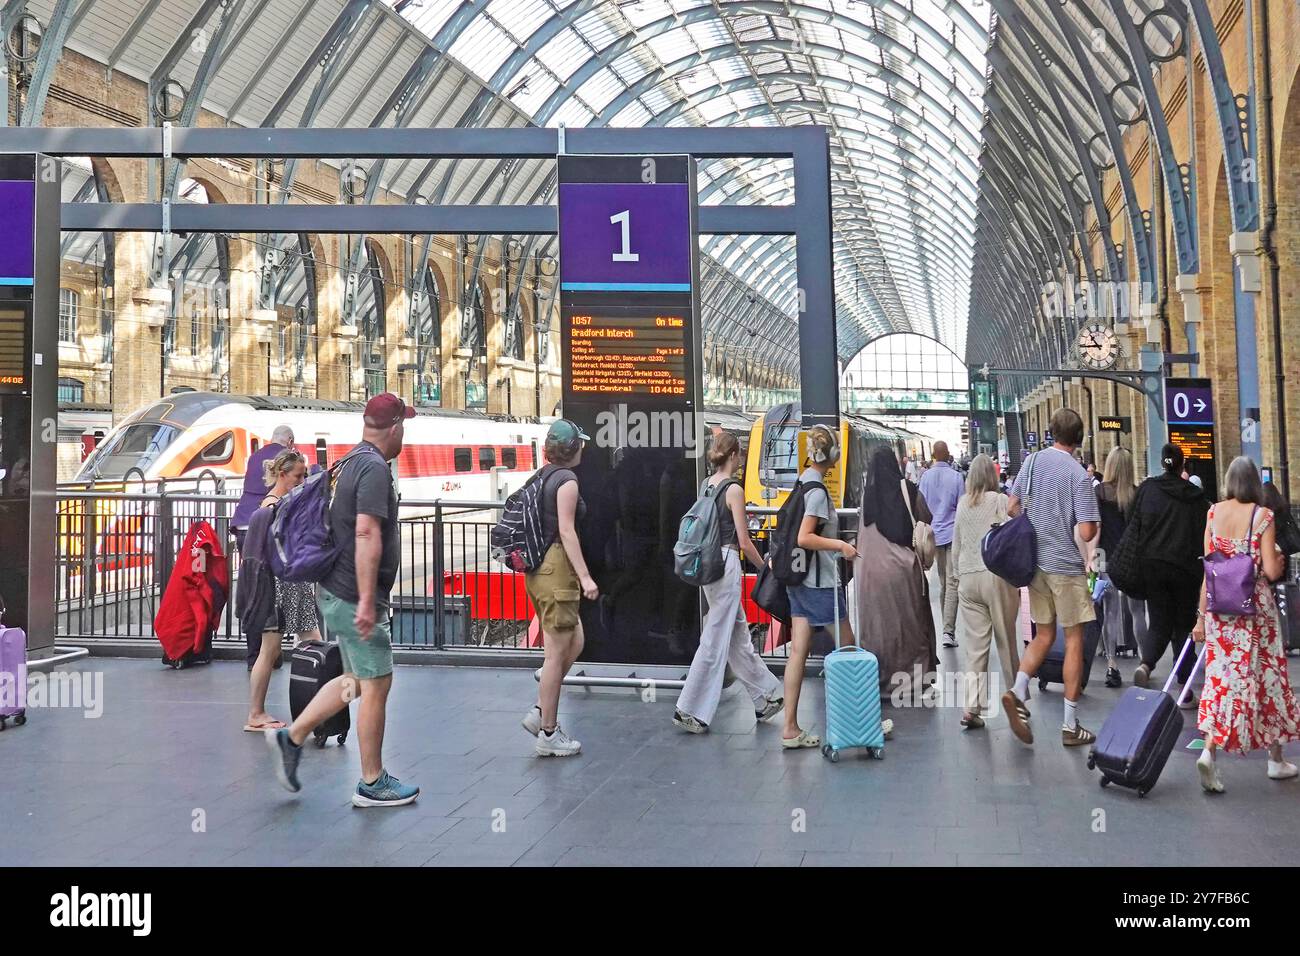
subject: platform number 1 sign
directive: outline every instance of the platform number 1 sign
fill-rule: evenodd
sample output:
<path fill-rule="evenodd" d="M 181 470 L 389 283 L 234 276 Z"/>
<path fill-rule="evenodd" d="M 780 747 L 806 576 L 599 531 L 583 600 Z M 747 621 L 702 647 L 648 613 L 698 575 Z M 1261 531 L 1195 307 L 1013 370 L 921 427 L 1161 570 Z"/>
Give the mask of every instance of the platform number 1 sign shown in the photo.
<path fill-rule="evenodd" d="M 621 224 L 621 250 L 612 254 L 612 262 L 640 262 L 639 254 L 630 251 L 630 210 L 625 210 L 610 217 L 610 224 Z"/>

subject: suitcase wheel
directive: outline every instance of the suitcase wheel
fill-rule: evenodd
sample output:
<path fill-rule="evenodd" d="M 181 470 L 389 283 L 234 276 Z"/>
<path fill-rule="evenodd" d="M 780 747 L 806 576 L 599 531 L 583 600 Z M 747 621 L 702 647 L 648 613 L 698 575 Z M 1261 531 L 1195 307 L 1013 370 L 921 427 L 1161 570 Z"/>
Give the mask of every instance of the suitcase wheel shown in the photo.
<path fill-rule="evenodd" d="M 828 744 L 825 744 L 822 749 L 823 756 L 830 760 L 832 763 L 839 762 L 839 752 Z"/>
<path fill-rule="evenodd" d="M 1111 782 L 1109 778 L 1102 776 L 1099 782 L 1100 787 L 1104 789 L 1108 787 Z"/>
<path fill-rule="evenodd" d="M 1137 792 L 1140 798 L 1144 798 L 1150 790 L 1150 787 L 1140 787 Z"/>
<path fill-rule="evenodd" d="M 1047 680 L 1039 678 L 1038 684 L 1040 692 L 1042 691 L 1046 691 L 1048 684 Z"/>
<path fill-rule="evenodd" d="M 317 735 L 315 738 L 315 743 L 318 748 L 324 748 L 326 744 L 328 738 L 324 736 Z"/>
<path fill-rule="evenodd" d="M 17 726 L 23 726 L 27 721 L 25 714 L 20 714 L 14 717 L 14 724 Z"/>
<path fill-rule="evenodd" d="M 884 749 L 877 747 L 875 748 L 867 748 L 867 751 L 870 758 L 878 760 L 884 759 Z"/>
<path fill-rule="evenodd" d="M 347 733 L 345 732 L 338 735 L 337 740 L 338 745 L 342 746 L 346 741 L 347 737 Z"/>
<path fill-rule="evenodd" d="M 1090 753 L 1087 759 L 1086 763 L 1089 770 L 1095 769 L 1095 759 L 1094 755 Z"/>

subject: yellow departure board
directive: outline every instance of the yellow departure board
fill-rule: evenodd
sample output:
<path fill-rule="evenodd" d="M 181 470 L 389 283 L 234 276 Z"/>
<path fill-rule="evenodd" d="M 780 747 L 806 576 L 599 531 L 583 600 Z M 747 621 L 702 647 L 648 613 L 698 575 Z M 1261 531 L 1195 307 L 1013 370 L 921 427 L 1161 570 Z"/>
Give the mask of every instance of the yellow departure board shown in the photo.
<path fill-rule="evenodd" d="M 569 315 L 565 356 L 569 366 L 568 388 L 572 396 L 598 396 L 603 399 L 636 396 L 688 397 L 687 352 L 688 319 L 681 314 L 661 313 L 651 310 L 639 313 L 620 309 L 617 313 L 593 311 Z"/>

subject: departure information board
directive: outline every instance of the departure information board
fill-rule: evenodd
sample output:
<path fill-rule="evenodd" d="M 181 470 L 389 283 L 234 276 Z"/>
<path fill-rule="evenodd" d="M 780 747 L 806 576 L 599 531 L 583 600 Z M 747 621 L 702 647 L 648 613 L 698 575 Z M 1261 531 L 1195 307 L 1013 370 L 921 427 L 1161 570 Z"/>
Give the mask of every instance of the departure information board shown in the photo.
<path fill-rule="evenodd" d="M 685 155 L 563 155 L 557 158 L 562 414 L 591 435 L 574 470 L 586 511 L 578 534 L 586 561 L 604 599 L 580 605 L 585 640 L 583 662 L 684 665 L 692 659 L 699 636 L 700 590 L 662 572 L 664 557 L 671 555 L 682 514 L 692 505 L 704 474 L 703 457 L 711 433 L 699 412 L 703 379 L 698 318 L 698 239 L 695 217 L 695 160 Z"/>
<path fill-rule="evenodd" d="M 679 311 L 606 307 L 566 315 L 564 353 L 568 366 L 568 390 L 572 396 L 632 397 L 687 397 L 689 392 L 688 364 L 690 351 L 688 343 L 689 316 Z"/>
<path fill-rule="evenodd" d="M 28 312 L 24 309 L 0 308 L 0 392 L 22 391 L 27 386 L 27 357 L 28 347 L 27 338 Z"/>

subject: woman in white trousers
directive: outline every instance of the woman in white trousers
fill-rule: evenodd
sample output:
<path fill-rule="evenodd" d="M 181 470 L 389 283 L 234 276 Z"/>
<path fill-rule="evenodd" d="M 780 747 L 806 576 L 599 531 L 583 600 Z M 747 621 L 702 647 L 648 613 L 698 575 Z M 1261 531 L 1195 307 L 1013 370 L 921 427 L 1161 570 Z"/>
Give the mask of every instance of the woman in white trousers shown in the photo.
<path fill-rule="evenodd" d="M 990 527 L 1008 519 L 1007 496 L 999 492 L 997 472 L 989 455 L 979 455 L 971 462 L 965 493 L 958 502 L 950 562 L 955 566 L 959 581 L 958 593 L 966 660 L 964 713 L 960 723 L 968 730 L 985 726 L 981 715 L 988 705 L 989 679 L 988 658 L 991 644 L 996 641 L 1003 686 L 1010 688 L 1020 665 L 1015 630 L 1020 601 L 1018 589 L 986 568 L 982 558 L 981 542 Z"/>
<path fill-rule="evenodd" d="M 734 478 L 742 463 L 740 445 L 734 434 L 723 432 L 714 438 L 707 457 L 715 473 L 705 482 L 705 491 L 718 496 L 720 539 L 723 543 L 724 573 L 720 579 L 703 587 L 707 607 L 699 642 L 673 717 L 673 724 L 690 733 L 704 733 L 716 714 L 728 662 L 735 676 L 751 695 L 757 721 L 764 721 L 778 714 L 783 706 L 782 685 L 754 649 L 743 607 L 741 553 L 757 568 L 763 562 L 748 534 L 743 487 Z"/>

